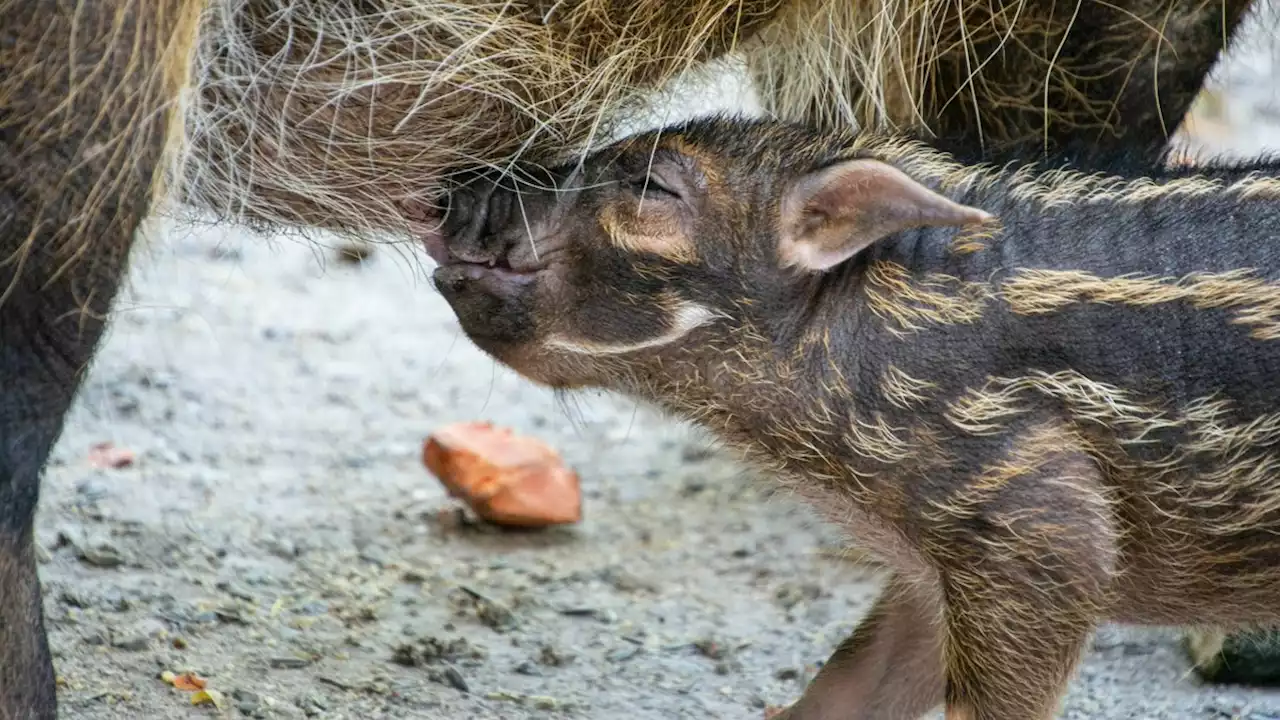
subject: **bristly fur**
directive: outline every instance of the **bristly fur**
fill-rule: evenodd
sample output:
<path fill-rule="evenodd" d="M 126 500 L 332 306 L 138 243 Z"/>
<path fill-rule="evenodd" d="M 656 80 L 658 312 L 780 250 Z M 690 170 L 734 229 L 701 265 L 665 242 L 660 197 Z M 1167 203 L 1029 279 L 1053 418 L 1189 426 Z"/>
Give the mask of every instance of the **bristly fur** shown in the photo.
<path fill-rule="evenodd" d="M 25 191 L 35 202 L 34 217 L 23 217 L 24 237 L 4 237 L 0 249 L 0 266 L 33 268 L 32 254 L 52 256 L 40 271 L 40 282 L 50 282 L 75 262 L 102 263 L 113 273 L 128 252 L 130 238 L 102 232 L 102 223 L 115 223 L 141 188 L 153 197 L 164 194 L 166 174 L 153 171 L 150 145 L 156 136 L 174 135 L 185 121 L 177 101 L 188 80 L 199 9 L 198 2 L 122 0 L 108 13 L 83 11 L 76 20 L 43 11 L 43 4 L 25 0 L 0 0 L 0 19 L 4 19 L 8 40 L 0 55 L 0 142 L 18 152 L 6 161 L 30 168 Z M 67 142 L 82 159 L 46 168 L 42 155 Z M 74 218 L 64 218 L 64 202 L 76 203 Z M 13 287 L 0 287 L 0 306 Z M 86 174 L 93 176 L 92 187 L 82 187 Z"/>
<path fill-rule="evenodd" d="M 1153 164 L 1248 6 L 1250 0 L 1131 0 L 1127 2 L 1028 0 L 707 0 L 428 1 L 208 0 L 202 20 L 180 166 L 175 169 L 177 197 L 220 216 L 249 222 L 397 234 L 410 233 L 451 173 L 475 167 L 508 168 L 514 159 L 547 164 L 607 139 L 620 110 L 643 102 L 645 93 L 728 52 L 745 56 L 771 115 L 832 127 L 869 126 L 934 131 L 968 159 L 1024 157 L 1043 151 L 1072 154 L 1083 163 L 1123 147 Z"/>
<path fill-rule="evenodd" d="M 611 389 L 648 401 L 704 427 L 814 505 L 893 571 L 894 604 L 880 604 L 785 717 L 789 720 L 830 717 L 818 710 L 879 708 L 871 717 L 914 717 L 943 702 L 955 716 L 999 720 L 1050 718 L 1093 627 L 1101 621 L 1238 628 L 1280 623 L 1280 279 L 1280 177 L 1274 160 L 1135 178 L 1023 167 L 971 168 L 915 142 L 884 134 L 821 133 L 794 124 L 717 120 L 689 123 L 629 139 L 588 158 L 581 173 L 562 167 L 560 192 L 524 191 L 522 225 L 451 235 L 445 241 L 476 263 L 504 261 L 527 275 L 515 285 L 466 264 L 446 260 L 435 277 L 470 338 L 485 351 L 531 379 L 555 386 Z M 933 192 L 998 218 L 978 249 L 955 249 L 962 226 L 923 227 L 888 234 L 840 264 L 795 270 L 779 254 L 791 196 L 839 163 L 891 165 Z M 672 234 L 646 243 L 620 242 L 598 220 L 628 210 L 637 237 Z M 661 179 L 667 196 L 644 196 L 629 180 L 639 167 Z M 922 667 L 938 681 L 894 682 L 883 675 L 884 668 Z M 673 308 L 702 308 L 700 324 L 677 323 Z M 864 203 L 877 194 L 864 174 L 851 196 Z M 504 204 L 495 189 L 472 212 Z M 529 263 L 530 242 L 551 260 Z M 661 251 L 693 243 L 677 257 Z M 564 338 L 583 339 L 568 354 Z M 889 206 L 858 207 L 873 216 Z"/>
<path fill-rule="evenodd" d="M 199 6 L 179 0 L 0 0 L 0 718 L 55 720 L 56 680 L 45 633 L 33 530 L 42 470 L 105 326 L 136 232 L 153 208 L 169 130 L 183 121 L 174 100 L 187 80 Z"/>
<path fill-rule="evenodd" d="M 525 2 L 389 0 L 351 4 L 314 0 L 208 0 L 194 72 L 184 163 L 176 170 L 184 200 L 222 216 L 266 223 L 360 231 L 405 232 L 416 218 L 406 205 L 428 206 L 451 173 L 486 167 L 504 168 L 517 157 L 560 159 L 609 131 L 607 110 L 618 110 L 702 60 L 727 51 L 766 20 L 783 0 L 669 2 L 645 0 L 625 5 L 608 2 Z"/>
<path fill-rule="evenodd" d="M 1118 3 L 1005 0 L 990 3 L 896 0 L 869 3 L 817 0 L 812 7 L 790 5 L 763 31 L 750 58 L 768 109 L 781 119 L 801 119 L 822 128 L 856 127 L 900 130 L 927 128 L 944 140 L 977 130 L 990 151 L 1020 147 L 1025 160 L 1036 146 L 1051 153 L 1062 151 L 1064 140 L 1076 156 L 1100 161 L 1106 154 L 1087 148 L 1093 142 L 1112 146 L 1114 138 L 1127 135 L 1128 145 L 1156 152 L 1181 121 L 1180 96 L 1197 84 L 1179 63 L 1201 64 L 1206 70 L 1215 59 L 1201 51 L 1229 36 L 1249 4 L 1198 0 L 1130 0 Z M 1132 81 L 1148 87 L 1143 96 L 1131 94 L 1124 86 Z"/>

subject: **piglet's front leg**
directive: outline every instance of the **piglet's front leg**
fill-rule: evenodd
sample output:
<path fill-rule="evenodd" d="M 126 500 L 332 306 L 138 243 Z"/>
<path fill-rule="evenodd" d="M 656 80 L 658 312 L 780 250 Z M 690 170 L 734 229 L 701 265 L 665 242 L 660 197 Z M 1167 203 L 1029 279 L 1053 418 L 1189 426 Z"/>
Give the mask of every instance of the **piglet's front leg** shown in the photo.
<path fill-rule="evenodd" d="M 780 714 L 773 720 L 914 720 L 942 703 L 945 689 L 943 672 L 940 598 L 921 587 L 909 585 L 896 577 L 890 579 L 880 597 L 855 631 L 836 650 L 798 701 Z"/>
<path fill-rule="evenodd" d="M 1058 701 L 1105 606 L 1116 554 L 1111 515 L 1095 462 L 1053 426 L 1044 426 L 1006 440 L 992 439 L 991 462 L 957 478 L 952 491 L 929 502 L 921 521 L 922 552 L 938 571 L 938 589 L 893 580 L 859 628 L 833 655 L 798 702 L 777 717 L 783 720 L 915 720 L 945 702 L 947 720 L 1046 720 L 1054 716 Z"/>
<path fill-rule="evenodd" d="M 946 720 L 1047 720 L 1055 716 L 1065 688 L 1098 621 L 1105 616 L 1117 553 L 1114 514 L 1095 461 L 1069 443 L 1070 434 L 1040 429 L 1007 443 L 1005 457 L 987 465 L 939 504 L 931 519 L 924 550 L 938 566 L 945 598 Z"/>

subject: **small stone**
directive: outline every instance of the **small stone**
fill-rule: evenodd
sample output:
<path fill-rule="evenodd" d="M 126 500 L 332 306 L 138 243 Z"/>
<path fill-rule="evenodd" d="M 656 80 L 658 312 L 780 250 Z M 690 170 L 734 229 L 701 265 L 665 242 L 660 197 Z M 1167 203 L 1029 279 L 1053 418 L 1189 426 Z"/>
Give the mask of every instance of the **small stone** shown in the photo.
<path fill-rule="evenodd" d="M 539 651 L 538 662 L 544 666 L 561 667 L 570 663 L 574 659 L 574 655 L 562 652 L 550 644 L 544 644 Z"/>
<path fill-rule="evenodd" d="M 559 701 L 552 697 L 546 696 L 530 696 L 526 699 L 536 710 L 550 711 L 558 709 L 561 705 Z"/>
<path fill-rule="evenodd" d="M 597 615 L 599 611 L 595 608 L 584 606 L 572 606 L 563 608 L 559 610 L 560 614 L 572 617 L 592 617 Z"/>
<path fill-rule="evenodd" d="M 146 635 L 135 633 L 131 633 L 117 637 L 113 637 L 111 644 L 113 648 L 131 652 L 135 652 L 147 650 L 150 644 L 150 640 Z"/>
<path fill-rule="evenodd" d="M 456 668 L 449 666 L 443 671 L 442 676 L 447 684 L 464 693 L 470 693 L 469 688 L 465 680 Z"/>
<path fill-rule="evenodd" d="M 654 583 L 624 569 L 612 569 L 605 572 L 605 577 L 617 590 L 630 593 L 640 591 L 656 592 L 657 588 Z"/>
<path fill-rule="evenodd" d="M 106 644 L 107 640 L 106 636 L 100 631 L 94 631 L 82 638 L 83 643 L 90 646 L 101 646 Z"/>
<path fill-rule="evenodd" d="M 424 582 L 429 578 L 425 571 L 415 568 L 409 568 L 403 573 L 402 578 L 405 582 L 415 584 L 420 584 Z"/>
<path fill-rule="evenodd" d="M 405 643 L 394 648 L 392 659 L 396 663 L 409 666 L 421 666 L 468 659 L 479 660 L 487 657 L 487 651 L 470 643 L 465 638 L 457 638 L 447 641 L 428 636 L 420 639 L 415 643 Z"/>
<path fill-rule="evenodd" d="M 105 594 L 101 599 L 99 604 L 104 608 L 113 612 L 126 612 L 133 608 L 133 602 L 118 589 L 112 589 Z"/>
<path fill-rule="evenodd" d="M 635 646 L 617 648 L 610 652 L 605 658 L 612 662 L 622 662 L 628 660 L 636 655 L 640 652 L 640 648 Z"/>
<path fill-rule="evenodd" d="M 800 676 L 800 672 L 795 668 L 789 667 L 780 669 L 775 674 L 775 678 L 782 681 L 790 681 L 795 680 Z"/>
<path fill-rule="evenodd" d="M 68 588 L 63 590 L 59 595 L 59 599 L 67 605 L 78 608 L 89 608 L 95 604 L 93 598 L 85 594 L 80 590 Z"/>
<path fill-rule="evenodd" d="M 276 657 L 269 660 L 270 667 L 277 669 L 299 669 L 307 667 L 313 663 L 308 659 L 293 657 Z"/>
<path fill-rule="evenodd" d="M 384 549 L 376 545 L 369 545 L 359 552 L 359 559 L 380 568 L 384 567 L 388 564 L 387 553 Z"/>
<path fill-rule="evenodd" d="M 113 568 L 122 565 L 124 560 L 118 549 L 108 541 L 101 541 L 97 543 L 79 548 L 79 557 L 84 563 L 101 568 Z"/>
<path fill-rule="evenodd" d="M 515 667 L 514 670 L 518 674 L 535 677 L 542 676 L 543 674 L 536 664 L 531 661 L 524 661 Z"/>
<path fill-rule="evenodd" d="M 469 599 L 476 617 L 481 623 L 498 632 L 504 632 L 513 628 L 517 623 L 513 612 L 505 606 L 468 588 L 460 588 Z"/>
<path fill-rule="evenodd" d="M 256 602 L 255 596 L 246 589 L 233 582 L 224 580 L 217 583 L 216 587 L 237 599 L 249 602 Z"/>
<path fill-rule="evenodd" d="M 393 648 L 391 660 L 397 664 L 412 667 L 419 665 L 420 661 L 420 656 L 416 648 L 410 644 L 401 644 Z"/>
<path fill-rule="evenodd" d="M 308 616 L 314 616 L 323 615 L 328 612 L 328 604 L 318 601 L 311 601 L 297 608 L 294 612 L 299 615 Z"/>
<path fill-rule="evenodd" d="M 705 638 L 695 641 L 694 646 L 700 653 L 712 660 L 719 660 L 724 658 L 727 654 L 727 649 L 724 645 L 712 638 Z"/>
<path fill-rule="evenodd" d="M 292 541 L 287 538 L 273 536 L 266 539 L 265 544 L 269 552 L 284 559 L 291 560 L 296 558 L 299 553 L 298 548 Z"/>
<path fill-rule="evenodd" d="M 56 535 L 56 541 L 53 549 L 58 549 L 64 547 L 78 548 L 84 544 L 84 531 L 77 525 L 65 525 L 58 528 Z"/>
<path fill-rule="evenodd" d="M 217 608 L 213 611 L 217 619 L 222 622 L 232 624 L 239 624 L 243 625 L 248 623 L 245 617 L 238 608 L 232 607 Z"/>
<path fill-rule="evenodd" d="M 308 693 L 299 698 L 295 704 L 304 711 L 308 717 L 314 717 L 322 714 L 329 709 L 329 701 L 322 695 L 318 693 Z"/>
<path fill-rule="evenodd" d="M 778 588 L 775 594 L 776 601 L 783 609 L 790 610 L 803 602 L 816 600 L 822 596 L 821 586 L 811 583 L 800 584 L 796 583 L 785 583 Z"/>

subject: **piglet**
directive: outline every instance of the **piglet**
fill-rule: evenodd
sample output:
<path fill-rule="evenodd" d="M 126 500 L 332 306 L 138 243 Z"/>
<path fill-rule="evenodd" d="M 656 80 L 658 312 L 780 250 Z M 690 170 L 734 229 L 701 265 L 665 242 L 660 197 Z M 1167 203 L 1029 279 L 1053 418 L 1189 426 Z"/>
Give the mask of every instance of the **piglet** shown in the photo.
<path fill-rule="evenodd" d="M 476 346 L 534 382 L 559 389 L 605 388 L 647 401 L 706 428 L 812 503 L 893 571 L 882 596 L 795 704 L 778 716 L 790 720 L 909 719 L 944 705 L 948 720 L 1022 720 L 1051 718 L 1095 626 L 1103 621 L 1232 629 L 1280 620 L 1280 182 L 1268 164 L 1129 180 L 1030 167 L 968 168 L 919 143 L 892 136 L 827 134 L 775 122 L 709 119 L 629 138 L 531 185 L 489 176 L 454 191 L 456 214 L 433 241 L 436 284 Z"/>

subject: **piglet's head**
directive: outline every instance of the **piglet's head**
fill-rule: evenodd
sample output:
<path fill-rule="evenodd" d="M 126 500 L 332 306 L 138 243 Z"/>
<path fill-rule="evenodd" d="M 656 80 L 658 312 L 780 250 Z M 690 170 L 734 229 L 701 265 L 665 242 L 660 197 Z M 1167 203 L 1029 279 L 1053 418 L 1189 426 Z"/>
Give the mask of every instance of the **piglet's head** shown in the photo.
<path fill-rule="evenodd" d="M 780 123 L 710 120 L 629 138 L 564 168 L 476 177 L 451 193 L 442 232 L 427 239 L 428 249 L 439 264 L 433 280 L 457 315 L 466 334 L 481 349 L 532 380 L 555 387 L 615 387 L 630 379 L 733 351 L 741 329 L 799 313 L 824 274 L 836 272 L 867 246 L 897 233 L 927 226 L 959 226 L 988 220 L 988 213 L 950 201 L 891 165 L 871 157 L 850 156 L 843 141 Z"/>

